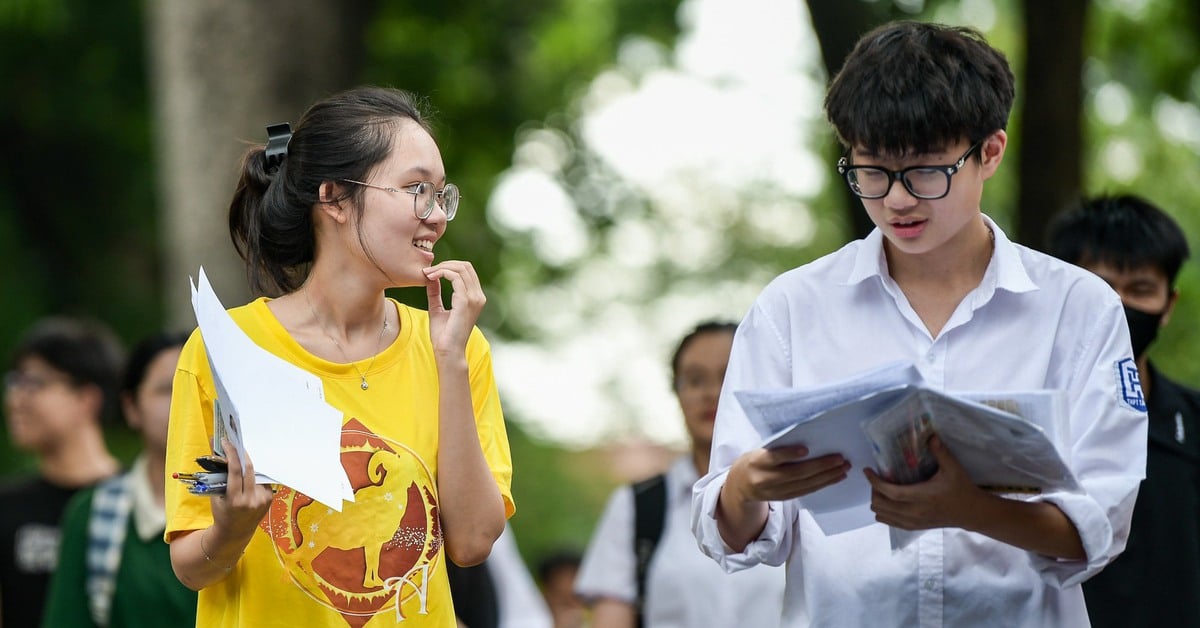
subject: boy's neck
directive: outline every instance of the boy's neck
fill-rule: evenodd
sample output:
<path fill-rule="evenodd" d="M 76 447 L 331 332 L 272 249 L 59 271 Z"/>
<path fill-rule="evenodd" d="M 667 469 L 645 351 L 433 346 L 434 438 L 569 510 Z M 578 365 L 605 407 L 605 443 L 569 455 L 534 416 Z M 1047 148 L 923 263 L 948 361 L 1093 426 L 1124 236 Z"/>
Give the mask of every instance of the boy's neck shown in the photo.
<path fill-rule="evenodd" d="M 115 474 L 119 469 L 119 463 L 106 448 L 103 437 L 99 430 L 80 429 L 74 432 L 72 436 L 52 449 L 42 452 L 38 462 L 39 473 L 46 480 L 55 485 L 67 488 L 75 488 L 84 487 Z"/>
<path fill-rule="evenodd" d="M 884 249 L 890 275 L 900 286 L 911 283 L 936 283 L 943 286 L 968 284 L 972 289 L 981 282 L 994 250 L 994 234 L 981 215 L 977 221 L 965 227 L 959 235 L 935 250 L 920 254 L 905 254 L 885 238 Z"/>
<path fill-rule="evenodd" d="M 962 299 L 982 282 L 994 250 L 994 234 L 981 216 L 977 222 L 964 228 L 960 236 L 934 251 L 917 255 L 901 253 L 885 239 L 884 250 L 890 275 L 899 287 L 932 336 L 936 338 Z"/>

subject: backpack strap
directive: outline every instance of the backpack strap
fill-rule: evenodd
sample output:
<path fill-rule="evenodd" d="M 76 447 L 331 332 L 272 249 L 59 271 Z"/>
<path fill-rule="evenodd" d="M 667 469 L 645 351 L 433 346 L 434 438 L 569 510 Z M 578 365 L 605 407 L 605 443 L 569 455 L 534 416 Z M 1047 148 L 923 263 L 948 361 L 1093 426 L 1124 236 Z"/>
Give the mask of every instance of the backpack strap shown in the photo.
<path fill-rule="evenodd" d="M 663 532 L 667 505 L 666 474 L 660 474 L 632 485 L 634 496 L 634 517 L 635 523 L 634 550 L 636 561 L 636 574 L 637 596 L 635 606 L 637 614 L 637 627 L 643 626 L 643 616 L 646 581 L 649 565 Z"/>
<path fill-rule="evenodd" d="M 124 473 L 100 483 L 95 489 L 88 522 L 86 558 L 86 588 L 89 607 L 93 620 L 100 626 L 108 626 L 117 573 L 119 567 L 133 501 L 129 473 Z"/>

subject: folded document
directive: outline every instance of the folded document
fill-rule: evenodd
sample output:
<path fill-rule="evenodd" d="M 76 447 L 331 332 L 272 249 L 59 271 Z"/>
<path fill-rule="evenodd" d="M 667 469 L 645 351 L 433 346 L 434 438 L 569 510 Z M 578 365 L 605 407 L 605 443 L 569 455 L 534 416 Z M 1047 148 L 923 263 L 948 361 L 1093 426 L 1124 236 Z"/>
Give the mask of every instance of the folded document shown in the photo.
<path fill-rule="evenodd" d="M 1001 493 L 1033 493 L 1079 490 L 1077 482 L 1046 432 L 1064 424 L 1065 400 L 1059 391 L 948 393 L 924 387 L 914 366 L 899 362 L 837 384 L 807 390 L 799 389 L 739 391 L 734 395 L 764 439 L 762 447 L 772 448 L 803 444 L 814 457 L 838 452 L 849 461 L 853 469 L 845 480 L 798 499 L 827 535 L 850 530 L 875 522 L 869 509 L 871 487 L 861 471 L 869 466 L 893 482 L 905 484 L 926 480 L 936 472 L 936 462 L 927 444 L 935 433 L 962 465 L 976 484 Z"/>
<path fill-rule="evenodd" d="M 192 284 L 192 302 L 210 365 L 218 398 L 214 406 L 214 452 L 221 454 L 220 437 L 228 437 L 244 462 L 248 451 L 255 468 L 257 483 L 279 483 L 300 492 L 337 511 L 341 510 L 343 500 L 354 502 L 353 490 L 339 459 L 343 413 L 325 402 L 321 378 L 261 348 L 243 332 L 224 309 L 201 267 L 198 285 Z"/>

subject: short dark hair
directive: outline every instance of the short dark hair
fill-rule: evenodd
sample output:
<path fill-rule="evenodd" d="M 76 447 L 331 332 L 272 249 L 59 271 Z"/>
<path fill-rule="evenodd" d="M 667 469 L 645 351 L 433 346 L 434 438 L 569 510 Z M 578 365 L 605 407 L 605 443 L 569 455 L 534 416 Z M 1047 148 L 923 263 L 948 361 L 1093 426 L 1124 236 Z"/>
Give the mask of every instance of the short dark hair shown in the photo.
<path fill-rule="evenodd" d="M 53 368 L 67 375 L 73 385 L 96 385 L 104 395 L 100 418 L 107 419 L 115 415 L 118 384 L 124 349 L 115 334 L 105 325 L 95 320 L 54 315 L 36 322 L 19 340 L 12 354 L 9 368 L 14 368 L 20 363 L 30 358 L 42 359 Z"/>
<path fill-rule="evenodd" d="M 582 560 L 582 554 L 576 548 L 562 548 L 552 551 L 537 562 L 537 577 L 539 584 L 544 584 L 556 573 L 564 569 L 578 569 Z"/>
<path fill-rule="evenodd" d="M 678 387 L 678 373 L 681 355 L 687 346 L 697 337 L 709 333 L 726 333 L 732 335 L 736 332 L 737 323 L 721 320 L 713 320 L 700 323 L 682 338 L 674 352 L 672 359 L 672 387 Z"/>
<path fill-rule="evenodd" d="M 1171 217 L 1150 202 L 1134 195 L 1120 195 L 1083 199 L 1058 215 L 1051 222 L 1047 237 L 1048 252 L 1058 258 L 1077 265 L 1108 264 L 1121 271 L 1150 266 L 1155 267 L 1163 272 L 1172 287 L 1184 261 L 1189 257 L 1190 252 L 1184 232 Z"/>
<path fill-rule="evenodd" d="M 124 369 L 120 391 L 124 395 L 135 395 L 145 379 L 150 364 L 163 351 L 184 345 L 189 337 L 188 333 L 182 332 L 170 332 L 162 331 L 151 335 L 138 342 L 130 352 Z"/>
<path fill-rule="evenodd" d="M 858 147 L 879 155 L 901 156 L 936 152 L 964 139 L 975 143 L 1006 127 L 1015 95 L 1014 76 L 1004 55 L 990 45 L 976 29 L 908 21 L 884 24 L 861 37 L 830 85 L 825 101 L 826 114 L 842 143 L 848 148 Z"/>
<path fill-rule="evenodd" d="M 363 181 L 371 169 L 388 157 L 393 147 L 394 131 L 403 119 L 414 121 L 428 132 L 430 127 L 416 97 L 402 90 L 362 85 L 315 102 L 301 117 L 287 147 L 286 156 L 274 172 L 268 162 L 264 144 L 250 148 L 243 157 L 240 178 L 230 204 L 229 228 L 236 250 L 246 263 L 250 286 L 255 292 L 275 295 L 294 291 L 302 284 L 315 254 L 315 239 L 312 211 L 319 198 L 319 187 L 324 182 L 348 179 Z M 354 210 L 361 216 L 362 186 L 352 186 L 344 197 L 353 201 Z M 359 239 L 363 237 L 359 220 Z"/>

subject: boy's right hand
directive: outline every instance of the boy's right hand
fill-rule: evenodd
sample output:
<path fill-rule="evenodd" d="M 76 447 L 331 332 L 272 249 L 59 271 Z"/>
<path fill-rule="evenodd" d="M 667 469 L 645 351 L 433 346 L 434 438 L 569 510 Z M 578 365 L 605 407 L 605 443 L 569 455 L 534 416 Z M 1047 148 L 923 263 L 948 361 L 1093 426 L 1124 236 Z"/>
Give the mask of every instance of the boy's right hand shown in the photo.
<path fill-rule="evenodd" d="M 745 453 L 733 463 L 725 484 L 744 501 L 781 501 L 809 494 L 845 479 L 850 469 L 850 463 L 839 454 L 829 454 L 814 458 L 808 458 L 808 450 L 804 445 L 774 449 L 759 448 Z"/>
<path fill-rule="evenodd" d="M 831 454 L 809 459 L 807 447 L 799 446 L 774 449 L 759 448 L 742 454 L 731 466 L 717 502 L 716 517 L 719 531 L 727 546 L 737 552 L 743 551 L 747 544 L 761 534 L 768 517 L 767 501 L 784 501 L 808 494 L 846 479 L 850 464 L 839 454 Z"/>

